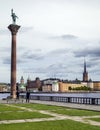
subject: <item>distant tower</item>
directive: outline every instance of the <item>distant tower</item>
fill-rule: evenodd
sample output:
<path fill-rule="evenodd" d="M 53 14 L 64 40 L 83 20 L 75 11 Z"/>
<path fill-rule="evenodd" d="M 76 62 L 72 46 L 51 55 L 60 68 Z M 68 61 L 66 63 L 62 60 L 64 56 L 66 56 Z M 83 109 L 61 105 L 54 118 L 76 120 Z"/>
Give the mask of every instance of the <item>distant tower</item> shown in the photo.
<path fill-rule="evenodd" d="M 20 83 L 23 84 L 24 84 L 24 80 L 23 76 L 21 76 Z"/>
<path fill-rule="evenodd" d="M 30 83 L 31 80 L 29 76 L 28 75 L 27 83 Z"/>
<path fill-rule="evenodd" d="M 23 92 L 21 91 L 26 91 L 26 85 L 24 84 L 24 80 L 23 76 L 21 76 L 19 88 L 19 91 Z"/>
<path fill-rule="evenodd" d="M 84 68 L 83 77 L 83 81 L 86 82 L 88 81 L 88 73 L 86 69 L 86 62 L 84 58 Z"/>
<path fill-rule="evenodd" d="M 31 79 L 30 81 L 30 77 L 28 77 L 27 81 L 26 92 L 28 90 L 29 86 Z"/>
<path fill-rule="evenodd" d="M 41 86 L 41 82 L 39 78 L 40 77 L 36 77 L 35 82 L 35 84 L 39 91 L 40 90 L 42 89 Z"/>

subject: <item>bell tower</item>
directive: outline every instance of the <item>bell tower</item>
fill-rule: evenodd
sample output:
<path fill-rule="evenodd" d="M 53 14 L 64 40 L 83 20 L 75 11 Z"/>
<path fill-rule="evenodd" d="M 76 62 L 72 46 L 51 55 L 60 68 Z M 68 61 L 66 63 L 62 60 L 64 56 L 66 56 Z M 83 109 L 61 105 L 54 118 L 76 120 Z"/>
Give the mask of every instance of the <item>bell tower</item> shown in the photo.
<path fill-rule="evenodd" d="M 84 68 L 83 77 L 83 81 L 86 82 L 88 81 L 88 73 L 86 69 L 86 62 L 84 57 Z"/>

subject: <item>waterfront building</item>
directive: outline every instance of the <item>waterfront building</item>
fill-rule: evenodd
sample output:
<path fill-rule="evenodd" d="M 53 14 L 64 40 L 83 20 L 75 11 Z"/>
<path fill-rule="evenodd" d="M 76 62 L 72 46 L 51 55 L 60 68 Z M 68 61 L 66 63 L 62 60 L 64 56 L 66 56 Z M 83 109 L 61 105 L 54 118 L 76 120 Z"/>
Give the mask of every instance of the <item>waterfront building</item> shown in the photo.
<path fill-rule="evenodd" d="M 99 90 L 100 92 L 100 81 L 94 81 L 93 84 L 93 88 L 96 92 L 97 91 Z"/>
<path fill-rule="evenodd" d="M 43 84 L 53 84 L 55 82 L 59 81 L 61 79 L 53 78 L 47 78 L 49 79 L 42 80 Z"/>
<path fill-rule="evenodd" d="M 26 85 L 25 85 L 23 76 L 21 76 L 20 83 L 18 86 L 18 90 L 17 91 L 21 92 L 25 92 L 26 90 Z"/>
<path fill-rule="evenodd" d="M 59 90 L 59 82 L 58 84 L 59 79 L 53 78 L 48 78 L 50 79 L 46 79 L 41 82 L 43 82 L 42 91 L 45 92 L 58 92 Z"/>
<path fill-rule="evenodd" d="M 3 83 L 0 83 L 0 92 L 7 92 L 8 91 L 8 87 L 7 84 Z"/>
<path fill-rule="evenodd" d="M 36 79 L 32 81 L 28 78 L 27 83 L 26 91 L 27 90 L 29 90 L 33 92 L 37 92 L 42 90 L 42 83 L 38 77 L 36 77 Z"/>
<path fill-rule="evenodd" d="M 42 87 L 42 92 L 52 92 L 52 84 L 44 84 Z"/>
<path fill-rule="evenodd" d="M 87 83 L 87 87 L 91 88 L 91 90 L 94 90 L 94 85 L 92 80 L 90 79 Z"/>
<path fill-rule="evenodd" d="M 52 84 L 52 92 L 58 92 L 59 90 L 59 85 L 58 81 L 54 81 Z"/>
<path fill-rule="evenodd" d="M 59 82 L 59 92 L 68 92 L 75 88 L 79 87 L 83 87 L 85 85 L 80 83 L 75 83 L 67 82 L 69 83 Z"/>

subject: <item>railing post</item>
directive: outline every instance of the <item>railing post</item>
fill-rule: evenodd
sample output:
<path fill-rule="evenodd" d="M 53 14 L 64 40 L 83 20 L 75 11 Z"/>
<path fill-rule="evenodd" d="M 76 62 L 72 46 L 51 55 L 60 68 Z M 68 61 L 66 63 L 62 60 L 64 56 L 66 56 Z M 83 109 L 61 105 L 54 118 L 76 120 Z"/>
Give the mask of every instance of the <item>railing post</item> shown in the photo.
<path fill-rule="evenodd" d="M 95 98 L 92 98 L 92 102 L 91 102 L 93 106 L 95 103 Z"/>
<path fill-rule="evenodd" d="M 50 101 L 52 101 L 52 95 L 50 98 Z"/>
<path fill-rule="evenodd" d="M 70 103 L 70 97 L 68 97 L 68 103 Z"/>

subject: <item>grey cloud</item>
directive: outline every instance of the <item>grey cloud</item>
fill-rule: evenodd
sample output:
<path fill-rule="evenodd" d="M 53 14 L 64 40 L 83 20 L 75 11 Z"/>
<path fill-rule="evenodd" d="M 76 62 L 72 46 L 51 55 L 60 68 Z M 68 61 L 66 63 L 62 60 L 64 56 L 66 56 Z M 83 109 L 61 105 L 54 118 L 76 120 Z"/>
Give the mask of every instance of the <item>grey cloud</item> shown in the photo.
<path fill-rule="evenodd" d="M 95 65 L 99 64 L 100 62 L 100 58 L 98 57 L 90 57 L 89 60 L 91 62 L 95 63 Z M 94 61 L 95 61 L 96 62 L 94 62 Z"/>
<path fill-rule="evenodd" d="M 97 48 L 86 48 L 82 50 L 78 51 L 78 50 L 74 52 L 75 57 L 85 57 L 83 56 L 87 57 L 85 56 L 92 57 L 98 57 L 99 59 L 100 55 L 100 48 L 99 47 Z"/>
<path fill-rule="evenodd" d="M 24 69 L 25 72 L 40 73 L 55 73 L 55 72 L 60 74 L 61 72 L 62 74 L 62 70 L 64 72 L 66 68 L 67 70 L 67 67 L 65 65 L 61 64 L 52 64 L 48 65 L 48 66 L 44 68 L 45 67 L 33 68 L 35 67 L 29 68 Z"/>
<path fill-rule="evenodd" d="M 19 33 L 25 33 L 33 30 L 35 28 L 31 27 L 21 27 L 19 31 L 21 32 Z"/>
<path fill-rule="evenodd" d="M 6 53 L 6 52 L 10 54 L 11 52 L 11 47 L 7 46 L 9 47 L 2 47 L 0 48 L 0 52 L 2 52 Z M 20 46 L 21 47 L 17 47 L 17 52 L 19 53 L 20 52 L 24 52 L 22 51 L 28 48 L 24 47 Z"/>
<path fill-rule="evenodd" d="M 11 49 L 10 47 L 1 47 L 0 50 L 0 52 L 4 52 L 5 54 L 5 52 L 10 53 Z"/>
<path fill-rule="evenodd" d="M 3 59 L 3 64 L 11 64 L 11 59 L 8 57 Z"/>
<path fill-rule="evenodd" d="M 92 68 L 89 72 L 91 75 L 95 74 L 96 75 L 100 75 L 100 71 L 98 71 L 98 69 L 93 70 Z"/>
<path fill-rule="evenodd" d="M 48 73 L 50 76 L 54 76 L 60 78 L 68 78 L 68 75 L 73 75 L 74 74 L 75 76 L 76 72 L 78 74 L 82 73 L 82 72 L 78 70 L 72 69 L 66 65 L 62 63 L 58 64 L 60 63 L 56 64 L 52 64 L 48 66 L 47 70 L 49 70 Z"/>
<path fill-rule="evenodd" d="M 22 56 L 24 59 L 29 60 L 40 60 L 44 58 L 45 57 L 41 55 L 43 54 L 38 53 L 34 53 L 30 52 L 26 53 L 26 51 Z"/>
<path fill-rule="evenodd" d="M 78 37 L 74 35 L 69 34 L 67 35 L 62 35 L 61 37 L 64 39 L 68 39 L 69 40 L 78 38 Z"/>
<path fill-rule="evenodd" d="M 57 64 L 53 64 L 49 65 L 47 69 L 49 70 L 58 71 L 64 70 L 68 68 L 64 65 L 60 63 Z"/>
<path fill-rule="evenodd" d="M 62 49 L 54 50 L 46 53 L 44 54 L 41 49 L 36 50 L 32 51 L 33 50 L 28 50 L 24 51 L 20 57 L 23 59 L 25 59 L 29 61 L 30 60 L 31 61 L 32 60 L 36 60 L 36 61 L 45 59 L 46 58 L 47 59 L 52 57 L 56 57 L 57 55 L 57 57 L 63 55 L 61 56 L 65 56 L 67 53 L 68 55 L 69 49 L 64 48 Z"/>
<path fill-rule="evenodd" d="M 1 29 L 0 31 L 0 35 L 5 35 L 9 34 L 9 30 L 5 29 Z"/>
<path fill-rule="evenodd" d="M 48 70 L 51 72 L 60 74 L 61 73 L 67 74 L 68 73 L 75 73 L 76 71 L 77 70 L 73 70 L 69 68 L 71 67 L 68 67 L 68 65 L 61 63 L 55 63 L 57 64 L 52 64 L 47 67 L 47 71 Z M 77 72 L 78 72 L 79 71 L 77 71 Z"/>
<path fill-rule="evenodd" d="M 4 63 L 2 64 L 9 64 L 7 65 L 11 64 L 11 58 L 9 57 L 5 57 L 7 58 L 3 58 L 2 62 Z M 27 61 L 24 60 L 22 59 L 17 59 L 17 64 L 23 63 Z"/>
<path fill-rule="evenodd" d="M 32 60 L 30 59 L 34 60 L 38 60 L 43 59 L 43 56 L 35 54 L 30 54 L 25 56 L 24 54 L 24 58 L 28 59 Z"/>
<path fill-rule="evenodd" d="M 79 38 L 78 37 L 74 35 L 70 34 L 63 34 L 65 35 L 55 36 L 51 37 L 51 39 L 58 39 L 67 40 L 71 40 Z"/>
<path fill-rule="evenodd" d="M 18 54 L 17 59 L 18 57 L 18 61 L 16 62 L 20 63 L 31 62 L 32 60 L 36 60 L 37 61 L 43 59 L 44 57 L 42 53 L 41 49 L 37 49 L 33 51 L 27 48 L 23 47 L 19 47 L 17 50 Z"/>
<path fill-rule="evenodd" d="M 55 55 L 53 56 L 58 55 L 64 55 L 68 53 L 69 51 L 70 53 L 70 49 L 65 48 L 59 49 L 51 51 L 46 55 Z"/>
<path fill-rule="evenodd" d="M 40 73 L 38 74 L 42 73 L 40 74 L 46 74 L 47 73 L 46 68 L 41 67 L 39 68 L 32 67 L 30 68 L 23 68 L 24 73 Z"/>
<path fill-rule="evenodd" d="M 98 64 L 94 63 L 96 62 L 91 62 L 87 61 L 86 63 L 87 69 L 90 69 Z M 84 68 L 84 63 L 79 65 L 82 67 L 80 68 Z"/>
<path fill-rule="evenodd" d="M 21 59 L 17 59 L 17 64 L 21 64 L 26 62 L 26 60 L 19 58 Z"/>
<path fill-rule="evenodd" d="M 68 75 L 73 75 L 74 74 L 75 76 L 76 72 L 78 74 L 83 73 L 79 70 L 71 69 L 70 66 L 69 66 L 65 64 L 63 64 L 63 61 L 62 63 L 58 63 L 52 64 L 48 63 L 50 64 L 47 66 L 46 65 L 44 69 L 44 66 L 37 67 L 35 66 L 31 68 L 26 67 L 28 68 L 23 68 L 23 72 L 26 73 L 32 73 L 37 75 L 37 74 L 41 75 L 42 74 L 48 77 L 48 76 L 51 77 L 66 78 L 64 77 L 68 78 Z"/>
<path fill-rule="evenodd" d="M 97 58 L 94 58 L 88 57 L 86 61 L 87 71 L 91 72 L 89 71 L 93 70 L 95 73 L 96 68 L 98 71 L 100 64 L 100 59 L 98 58 L 98 60 L 94 60 L 97 59 Z M 84 60 L 83 63 L 79 62 L 81 63 L 77 66 L 80 66 L 83 70 L 84 68 Z"/>

